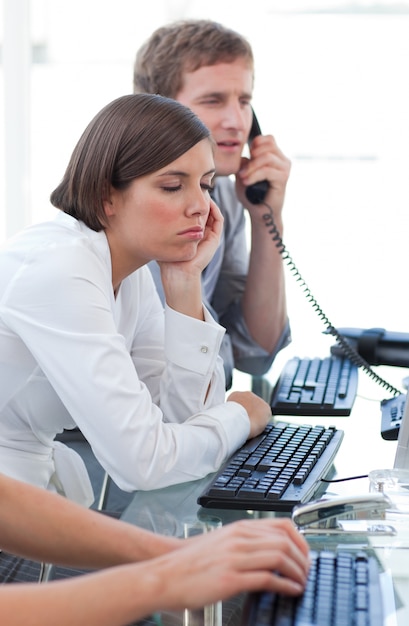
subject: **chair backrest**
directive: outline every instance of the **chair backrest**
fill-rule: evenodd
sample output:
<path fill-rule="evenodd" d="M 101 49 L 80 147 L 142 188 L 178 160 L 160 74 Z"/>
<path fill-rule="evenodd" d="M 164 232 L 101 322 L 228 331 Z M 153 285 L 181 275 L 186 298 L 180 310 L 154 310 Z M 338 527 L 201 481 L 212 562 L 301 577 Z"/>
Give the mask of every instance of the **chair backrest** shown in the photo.
<path fill-rule="evenodd" d="M 3 551 L 0 551 L 0 584 L 14 583 L 19 582 L 41 582 L 44 574 L 44 564 L 19 557 Z"/>

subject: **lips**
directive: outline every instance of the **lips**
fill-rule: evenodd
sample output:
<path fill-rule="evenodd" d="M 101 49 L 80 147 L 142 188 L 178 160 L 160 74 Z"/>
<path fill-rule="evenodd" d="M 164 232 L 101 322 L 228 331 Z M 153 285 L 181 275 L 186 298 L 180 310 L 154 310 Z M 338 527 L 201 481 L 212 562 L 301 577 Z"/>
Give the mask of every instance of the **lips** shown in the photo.
<path fill-rule="evenodd" d="M 178 234 L 181 235 L 191 235 L 196 237 L 199 236 L 203 236 L 203 228 L 199 226 L 195 226 L 179 232 Z"/>
<path fill-rule="evenodd" d="M 218 146 L 231 148 L 232 146 L 233 148 L 241 146 L 241 142 L 237 141 L 229 141 L 225 140 L 227 141 L 218 141 L 217 144 Z"/>

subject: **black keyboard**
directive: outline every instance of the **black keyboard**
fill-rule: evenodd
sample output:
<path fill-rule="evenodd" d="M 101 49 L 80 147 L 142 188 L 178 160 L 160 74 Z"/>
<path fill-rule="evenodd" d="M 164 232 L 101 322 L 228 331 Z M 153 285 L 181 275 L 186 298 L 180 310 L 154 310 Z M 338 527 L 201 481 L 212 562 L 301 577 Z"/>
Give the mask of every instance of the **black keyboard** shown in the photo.
<path fill-rule="evenodd" d="M 291 511 L 295 505 L 311 500 L 318 490 L 324 490 L 321 479 L 326 477 L 331 470 L 334 458 L 343 438 L 343 431 L 332 427 L 301 425 L 280 422 L 269 424 L 261 435 L 246 442 L 213 477 L 198 499 L 200 505 L 210 508 L 267 510 L 276 511 Z"/>
<path fill-rule="evenodd" d="M 342 549 L 336 552 L 311 552 L 311 566 L 306 588 L 302 596 L 296 597 L 285 596 L 269 592 L 249 593 L 246 599 L 243 613 L 242 626 L 382 626 L 384 621 L 379 568 L 375 557 L 368 555 L 364 552 L 349 552 Z"/>
<path fill-rule="evenodd" d="M 271 405 L 272 413 L 278 415 L 309 416 L 346 416 L 350 414 L 357 393 L 358 377 L 358 367 L 345 357 L 332 355 L 322 359 L 318 358 L 294 357 L 286 363 L 274 388 L 271 399 Z"/>

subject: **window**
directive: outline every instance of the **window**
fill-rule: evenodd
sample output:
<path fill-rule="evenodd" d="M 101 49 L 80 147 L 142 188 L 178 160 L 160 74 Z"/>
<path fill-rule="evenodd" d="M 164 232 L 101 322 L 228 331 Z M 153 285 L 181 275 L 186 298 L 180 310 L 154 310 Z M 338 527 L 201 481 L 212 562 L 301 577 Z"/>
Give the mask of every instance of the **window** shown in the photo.
<path fill-rule="evenodd" d="M 379 327 L 403 331 L 408 328 L 407 313 L 402 288 L 406 280 L 408 259 L 407 248 L 409 190 L 407 175 L 409 168 L 409 84 L 406 77 L 409 63 L 409 0 L 375 2 L 338 0 L 255 0 L 253 13 L 233 0 L 200 2 L 184 0 L 153 0 L 145 4 L 142 16 L 139 2 L 122 0 L 3 0 L 3 20 L 10 20 L 11 6 L 20 12 L 19 29 L 26 16 L 30 59 L 27 76 L 17 73 L 12 80 L 26 82 L 28 96 L 19 113 L 28 113 L 27 123 L 14 126 L 17 135 L 7 139 L 6 152 L 0 159 L 0 189 L 12 181 L 0 224 L 0 240 L 8 234 L 6 215 L 21 211 L 24 224 L 48 218 L 55 213 L 48 201 L 49 194 L 59 181 L 73 147 L 88 121 L 105 104 L 119 95 L 132 92 L 132 68 L 135 51 L 153 29 L 165 22 L 185 17 L 209 17 L 230 25 L 246 35 L 255 49 L 256 69 L 254 104 L 263 132 L 274 134 L 280 147 L 293 161 L 286 201 L 284 241 L 304 278 L 335 326 Z M 301 341 L 313 331 L 319 336 L 323 327 L 290 275 L 287 279 L 289 306 L 295 339 Z M 10 178 L 11 150 L 17 147 L 27 151 L 27 168 L 20 165 Z M 4 63 L 0 75 L 0 109 L 4 113 L 10 86 Z M 21 197 L 21 189 L 27 189 L 28 206 L 10 206 L 10 197 Z M 6 62 L 6 39 L 3 27 L 2 60 Z M 4 129 L 11 128 L 6 117 Z"/>

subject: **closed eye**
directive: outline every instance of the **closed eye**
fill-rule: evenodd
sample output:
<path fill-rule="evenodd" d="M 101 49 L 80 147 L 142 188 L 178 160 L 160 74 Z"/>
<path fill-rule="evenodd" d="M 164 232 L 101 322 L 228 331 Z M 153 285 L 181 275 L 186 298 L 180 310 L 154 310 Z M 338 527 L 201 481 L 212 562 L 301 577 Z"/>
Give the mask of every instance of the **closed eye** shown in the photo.
<path fill-rule="evenodd" d="M 177 185 L 179 186 L 171 186 L 173 187 L 163 186 L 162 189 L 166 192 L 174 192 L 178 191 L 182 189 L 182 185 Z"/>

